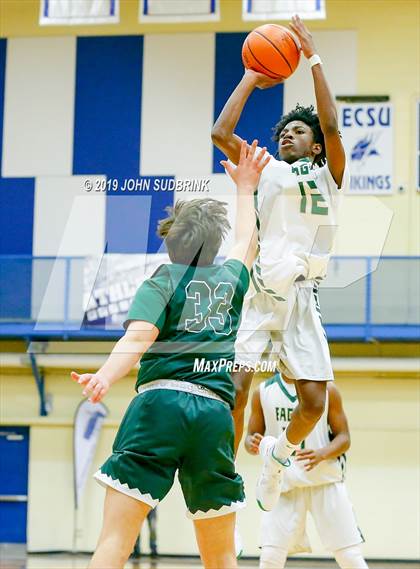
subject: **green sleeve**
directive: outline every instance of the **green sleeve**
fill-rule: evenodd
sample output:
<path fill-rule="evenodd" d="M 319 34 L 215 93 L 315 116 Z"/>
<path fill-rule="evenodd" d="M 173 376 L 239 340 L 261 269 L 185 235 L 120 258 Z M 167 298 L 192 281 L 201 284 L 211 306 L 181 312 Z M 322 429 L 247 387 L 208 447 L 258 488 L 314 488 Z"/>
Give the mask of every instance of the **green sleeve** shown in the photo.
<path fill-rule="evenodd" d="M 171 288 L 169 276 L 165 271 L 159 271 L 150 278 L 143 282 L 137 291 L 133 300 L 126 319 L 123 325 L 125 330 L 132 321 L 146 321 L 152 323 L 161 331 L 164 325 L 166 318 L 167 307 L 171 296 Z"/>
<path fill-rule="evenodd" d="M 247 268 L 242 262 L 237 259 L 230 259 L 224 263 L 224 267 L 232 274 L 237 278 L 240 284 L 240 289 L 243 295 L 245 295 L 249 287 L 250 279 L 250 274 Z"/>

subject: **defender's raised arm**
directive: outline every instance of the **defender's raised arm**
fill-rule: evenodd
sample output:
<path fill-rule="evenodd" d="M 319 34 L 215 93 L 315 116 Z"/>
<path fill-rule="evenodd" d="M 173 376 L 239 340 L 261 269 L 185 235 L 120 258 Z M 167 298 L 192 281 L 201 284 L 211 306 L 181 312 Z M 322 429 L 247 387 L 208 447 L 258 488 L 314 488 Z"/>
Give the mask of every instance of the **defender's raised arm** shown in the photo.
<path fill-rule="evenodd" d="M 257 236 L 256 219 L 254 201 L 254 193 L 258 185 L 262 171 L 269 162 L 271 157 L 266 152 L 265 146 L 256 156 L 257 145 L 258 141 L 254 140 L 251 146 L 248 146 L 246 141 L 242 141 L 240 151 L 240 156 L 238 164 L 236 168 L 228 161 L 221 161 L 227 172 L 235 183 L 237 188 L 237 202 L 235 228 L 235 238 L 234 245 L 227 258 L 234 258 L 238 259 L 246 265 L 249 270 L 252 266 L 256 255 L 257 245 Z"/>

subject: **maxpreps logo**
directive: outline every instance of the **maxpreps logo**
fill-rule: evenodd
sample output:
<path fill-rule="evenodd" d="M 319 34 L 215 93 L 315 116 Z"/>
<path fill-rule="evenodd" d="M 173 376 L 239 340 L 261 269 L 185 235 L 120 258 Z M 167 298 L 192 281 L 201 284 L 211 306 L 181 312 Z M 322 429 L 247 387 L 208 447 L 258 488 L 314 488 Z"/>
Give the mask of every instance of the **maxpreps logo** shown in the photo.
<path fill-rule="evenodd" d="M 343 134 L 343 140 L 347 154 L 351 159 L 351 167 L 350 191 L 356 193 L 383 193 L 392 191 L 393 152 L 392 147 L 392 109 L 390 103 L 349 103 L 341 107 L 341 126 Z"/>

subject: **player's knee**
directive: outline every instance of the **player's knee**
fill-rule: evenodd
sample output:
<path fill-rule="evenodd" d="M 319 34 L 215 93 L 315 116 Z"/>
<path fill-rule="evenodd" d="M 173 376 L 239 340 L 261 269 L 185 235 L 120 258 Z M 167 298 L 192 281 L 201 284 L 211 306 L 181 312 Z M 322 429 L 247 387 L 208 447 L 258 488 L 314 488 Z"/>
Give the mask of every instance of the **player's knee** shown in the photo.
<path fill-rule="evenodd" d="M 278 547 L 272 546 L 263 546 L 261 552 L 259 568 L 262 569 L 283 569 L 287 558 L 287 552 L 282 549 Z"/>
<path fill-rule="evenodd" d="M 323 413 L 325 408 L 325 396 L 320 395 L 307 400 L 304 399 L 300 401 L 301 413 L 305 420 L 309 422 L 315 423 L 319 420 Z"/>

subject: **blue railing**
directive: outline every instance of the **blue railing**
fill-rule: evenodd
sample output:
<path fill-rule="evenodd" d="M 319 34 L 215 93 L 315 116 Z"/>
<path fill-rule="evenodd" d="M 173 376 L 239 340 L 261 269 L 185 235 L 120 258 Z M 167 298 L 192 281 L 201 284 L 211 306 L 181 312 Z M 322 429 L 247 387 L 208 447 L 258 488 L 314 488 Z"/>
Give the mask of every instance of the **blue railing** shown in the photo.
<path fill-rule="evenodd" d="M 327 278 L 323 283 L 319 292 L 324 324 L 330 339 L 346 341 L 363 340 L 420 340 L 420 257 L 401 257 L 397 256 L 375 257 L 349 256 L 350 257 L 332 257 Z M 100 326 L 94 328 L 83 325 L 84 311 L 83 307 L 85 259 L 81 257 L 57 257 L 21 255 L 2 255 L 0 259 L 0 337 L 116 338 L 123 332 L 120 328 Z"/>

